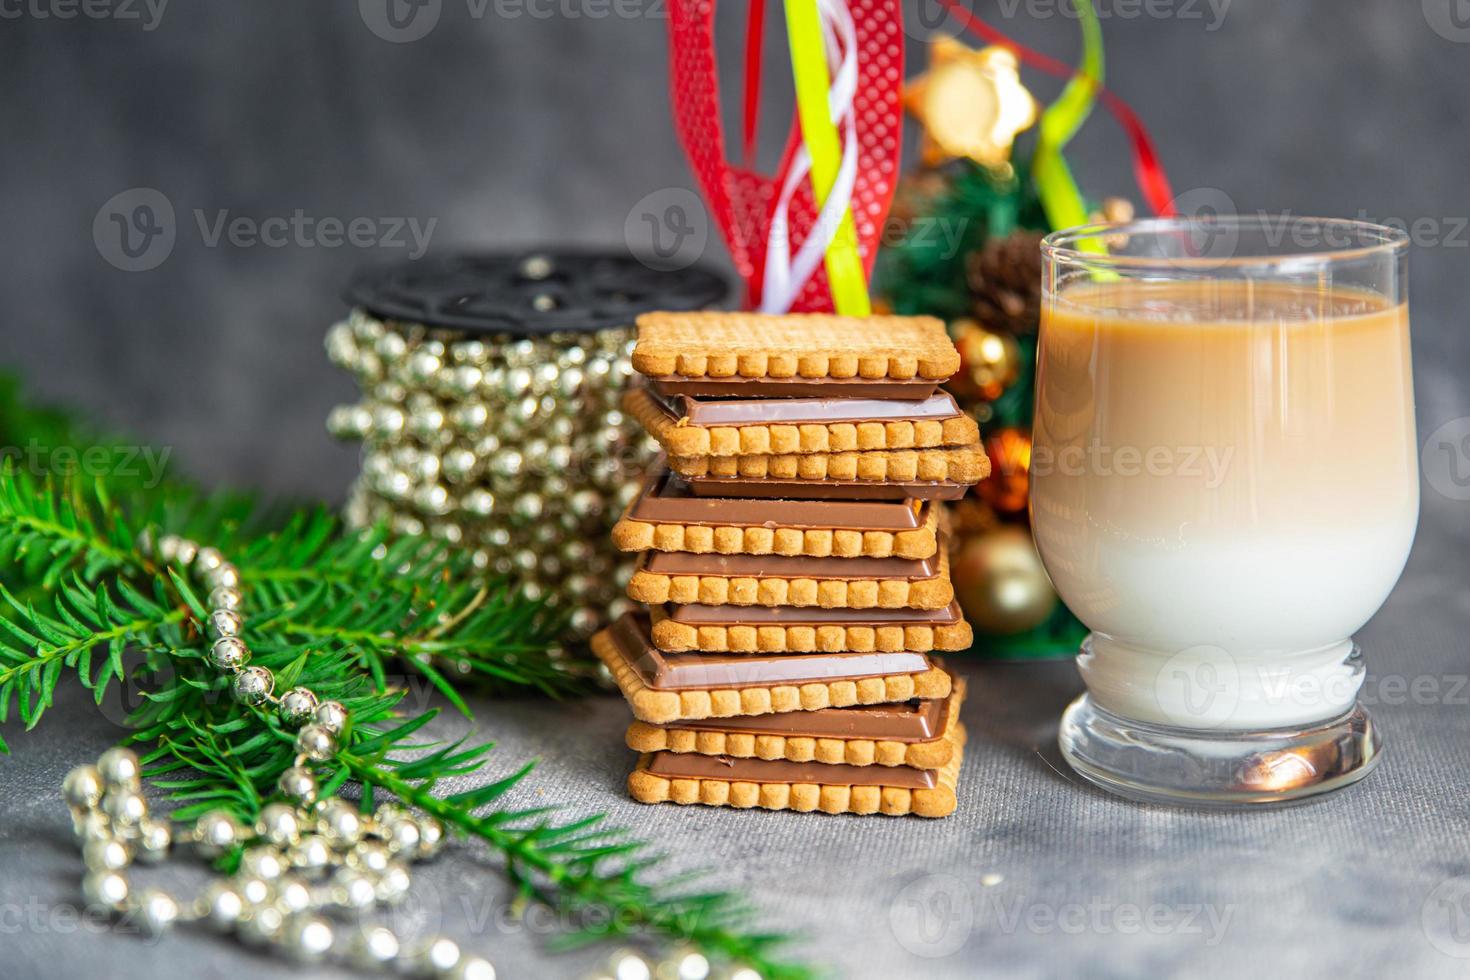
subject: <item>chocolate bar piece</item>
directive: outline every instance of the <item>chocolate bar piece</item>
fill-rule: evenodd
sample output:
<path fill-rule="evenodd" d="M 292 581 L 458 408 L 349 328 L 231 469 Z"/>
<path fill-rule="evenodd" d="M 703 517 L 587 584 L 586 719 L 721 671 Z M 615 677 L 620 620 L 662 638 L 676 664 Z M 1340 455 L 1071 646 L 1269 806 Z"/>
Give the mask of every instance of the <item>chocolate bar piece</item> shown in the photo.
<path fill-rule="evenodd" d="M 819 378 L 723 377 L 667 375 L 655 378 L 652 383 L 655 390 L 665 396 L 684 395 L 705 398 L 760 398 L 805 397 L 919 400 L 929 398 L 938 388 L 938 381 L 920 378 L 908 379 Z"/>
<path fill-rule="evenodd" d="M 640 767 L 641 771 L 667 779 L 709 779 L 735 782 L 897 787 L 905 789 L 932 789 L 939 785 L 938 772 L 907 767 L 878 767 L 777 760 L 736 759 L 726 756 L 707 756 L 663 751 L 652 753 Z"/>
<path fill-rule="evenodd" d="M 691 626 L 717 625 L 722 626 L 863 626 L 877 628 L 888 626 L 948 626 L 961 622 L 962 616 L 957 603 L 951 603 L 947 608 L 932 610 L 902 608 L 877 610 L 807 607 L 719 606 L 698 604 L 667 605 L 662 608 L 663 616 L 674 622 Z"/>
<path fill-rule="evenodd" d="M 939 574 L 937 557 L 917 559 L 856 557 L 852 558 L 815 558 L 803 556 L 653 552 L 647 554 L 639 569 L 650 574 L 668 576 L 713 576 L 735 578 L 803 578 L 844 581 L 901 579 L 911 581 L 933 579 Z M 942 552 L 946 546 L 945 536 L 941 535 L 939 546 Z"/>
<path fill-rule="evenodd" d="M 843 499 L 806 500 L 779 500 L 764 496 L 751 498 L 725 497 L 714 499 L 697 496 L 689 482 L 669 472 L 653 475 L 628 511 L 627 518 L 648 523 L 729 526 L 752 526 L 889 531 L 914 530 L 924 525 L 928 516 L 928 504 L 922 500 L 866 501 Z"/>
<path fill-rule="evenodd" d="M 892 482 L 749 478 L 735 477 L 689 477 L 685 479 L 694 496 L 720 499 L 743 498 L 796 499 L 802 500 L 893 501 L 914 499 L 929 500 L 956 500 L 962 498 L 969 488 L 968 484 L 945 481 L 935 482 Z"/>
<path fill-rule="evenodd" d="M 953 698 L 913 701 L 898 704 L 880 704 L 714 720 L 682 721 L 670 726 L 682 729 L 800 737 L 880 740 L 902 742 L 926 742 L 937 738 L 944 732 Z"/>
<path fill-rule="evenodd" d="M 671 420 L 683 425 L 703 426 L 786 425 L 939 420 L 959 417 L 963 414 L 952 396 L 942 391 L 921 400 L 906 400 L 834 397 L 726 399 L 713 399 L 679 395 L 668 397 L 650 391 L 651 396 Z"/>
<path fill-rule="evenodd" d="M 606 630 L 618 654 L 648 688 L 660 691 L 707 689 L 726 689 L 784 684 L 827 683 L 904 674 L 924 673 L 935 666 L 926 655 L 913 653 L 855 653 L 782 656 L 695 654 L 666 654 L 656 649 L 649 639 L 647 618 L 632 612 L 621 617 Z"/>

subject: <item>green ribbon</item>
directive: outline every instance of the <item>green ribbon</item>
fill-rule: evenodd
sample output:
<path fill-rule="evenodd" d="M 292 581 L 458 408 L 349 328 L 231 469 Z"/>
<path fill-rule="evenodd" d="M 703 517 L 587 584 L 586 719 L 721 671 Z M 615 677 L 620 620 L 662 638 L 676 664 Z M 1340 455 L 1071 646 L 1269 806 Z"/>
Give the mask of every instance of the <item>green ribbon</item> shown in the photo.
<path fill-rule="evenodd" d="M 1032 160 L 1032 175 L 1050 226 L 1055 230 L 1089 223 L 1088 208 L 1062 152 L 1066 145 L 1087 119 L 1095 103 L 1096 92 L 1104 78 L 1104 59 L 1101 26 L 1092 0 L 1071 0 L 1080 15 L 1083 43 L 1083 52 L 1078 74 L 1071 79 L 1061 94 L 1042 114 L 1038 129 L 1038 139 Z M 1093 238 L 1080 241 L 1079 249 L 1101 252 L 1105 249 L 1099 240 Z"/>

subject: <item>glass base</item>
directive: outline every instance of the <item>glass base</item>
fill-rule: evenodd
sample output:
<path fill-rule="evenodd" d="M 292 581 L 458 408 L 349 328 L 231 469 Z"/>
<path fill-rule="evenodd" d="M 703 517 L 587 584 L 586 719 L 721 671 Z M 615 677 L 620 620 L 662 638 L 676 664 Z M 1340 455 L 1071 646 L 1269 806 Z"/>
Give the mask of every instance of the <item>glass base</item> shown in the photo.
<path fill-rule="evenodd" d="M 1058 740 L 1062 756 L 1084 778 L 1108 791 L 1137 801 L 1208 808 L 1248 808 L 1296 803 L 1348 786 L 1365 777 L 1378 763 L 1382 748 L 1377 731 L 1360 703 L 1338 718 L 1309 728 L 1245 732 L 1194 730 L 1130 721 L 1097 707 L 1086 693 L 1071 704 L 1062 716 Z"/>

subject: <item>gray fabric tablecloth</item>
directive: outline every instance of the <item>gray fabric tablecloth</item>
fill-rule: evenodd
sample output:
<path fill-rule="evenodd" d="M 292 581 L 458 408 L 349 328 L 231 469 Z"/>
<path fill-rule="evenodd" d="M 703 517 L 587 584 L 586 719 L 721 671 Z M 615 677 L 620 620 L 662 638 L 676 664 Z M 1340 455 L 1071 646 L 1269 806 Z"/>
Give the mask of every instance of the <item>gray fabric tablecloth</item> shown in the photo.
<path fill-rule="evenodd" d="M 1373 674 L 1365 690 L 1386 739 L 1387 757 L 1367 782 L 1323 801 L 1272 812 L 1206 813 L 1134 805 L 1093 790 L 1067 769 L 1054 747 L 1056 717 L 1080 687 L 1071 663 L 962 664 L 972 692 L 963 712 L 970 735 L 957 814 L 939 821 L 640 806 L 624 798 L 623 781 L 633 759 L 620 740 L 629 715 L 620 699 L 607 697 L 572 706 L 530 700 L 474 702 L 481 734 L 499 742 L 492 773 L 504 773 L 532 756 L 542 763 L 516 793 L 521 804 L 563 803 L 574 814 L 605 810 L 671 854 L 669 870 L 711 867 L 710 883 L 746 891 L 769 924 L 803 934 L 790 953 L 848 976 L 1142 977 L 1276 975 L 1459 977 L 1470 969 L 1470 811 L 1470 693 L 1465 638 L 1470 609 L 1463 511 L 1439 503 L 1427 515 L 1411 565 L 1387 607 L 1360 635 Z M 57 788 L 68 767 L 93 758 L 121 735 L 86 699 L 68 696 L 32 734 L 6 727 L 15 754 L 0 767 L 0 977 L 338 977 L 336 970 L 299 967 L 189 929 L 152 941 L 77 921 L 80 864 Z M 504 978 L 579 976 L 601 965 L 606 949 L 549 957 L 544 946 L 547 922 L 514 920 L 503 880 L 474 845 L 460 845 L 416 875 L 418 899 L 399 918 L 408 931 L 432 924 L 493 957 Z M 468 728 L 459 716 L 444 715 L 437 732 L 452 735 Z"/>

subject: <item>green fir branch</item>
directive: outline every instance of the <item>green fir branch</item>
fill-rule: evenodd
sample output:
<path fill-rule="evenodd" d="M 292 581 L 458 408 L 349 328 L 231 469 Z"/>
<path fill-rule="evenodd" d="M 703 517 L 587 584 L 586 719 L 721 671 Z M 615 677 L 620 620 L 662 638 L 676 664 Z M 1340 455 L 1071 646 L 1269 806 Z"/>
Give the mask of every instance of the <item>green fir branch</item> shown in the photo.
<path fill-rule="evenodd" d="M 143 529 L 165 528 L 221 549 L 240 570 L 250 610 L 244 635 L 254 662 L 272 670 L 279 689 L 300 685 L 347 706 L 353 722 L 321 780 L 324 796 L 357 781 L 365 810 L 385 793 L 435 816 L 459 836 L 484 842 L 526 902 L 542 902 L 586 924 L 562 937 L 568 944 L 631 936 L 692 944 L 716 961 L 746 963 L 768 977 L 803 977 L 809 971 L 776 956 L 784 937 L 751 930 L 749 909 L 734 893 L 688 891 L 685 878 L 650 879 L 660 860 L 626 830 L 604 826 L 605 815 L 561 819 L 555 807 L 510 809 L 503 800 L 531 769 L 528 764 L 479 788 L 444 797 L 433 793 L 443 779 L 489 771 L 491 744 L 425 742 L 422 733 L 438 710 L 407 712 L 400 664 L 419 672 L 456 708 L 471 714 L 454 683 L 464 672 L 500 688 L 568 695 L 582 682 L 547 654 L 563 624 L 553 611 L 518 594 L 503 580 L 484 580 L 466 560 L 435 541 L 392 538 L 381 528 L 353 532 L 321 507 L 271 514 L 243 495 L 206 496 L 175 476 L 150 486 L 104 473 L 89 482 L 50 472 L 32 473 L 10 454 L 0 465 L 0 723 L 13 711 L 28 731 L 41 721 L 63 681 L 74 679 L 101 701 L 120 684 L 134 685 L 140 701 L 127 718 L 133 741 L 145 747 L 146 777 L 178 804 L 172 815 L 182 821 L 219 809 L 248 824 L 276 797 L 278 777 L 295 762 L 294 736 L 272 711 L 240 705 L 229 696 L 229 681 L 207 662 L 208 642 L 198 626 L 204 603 L 187 581 L 143 555 L 136 544 Z M 71 446 L 76 453 L 111 445 L 60 415 L 33 410 L 0 378 L 0 444 Z"/>

